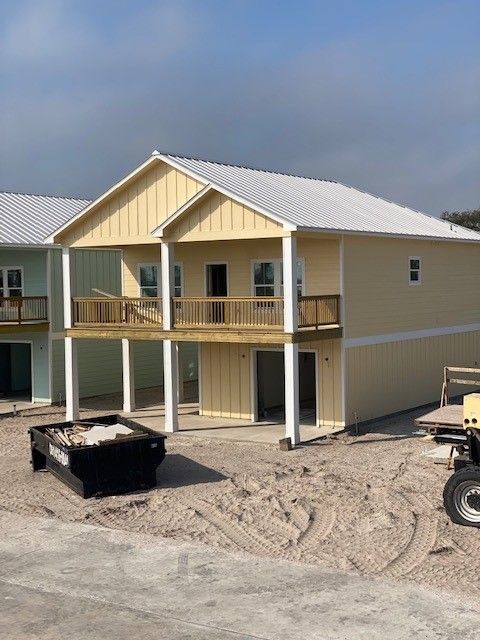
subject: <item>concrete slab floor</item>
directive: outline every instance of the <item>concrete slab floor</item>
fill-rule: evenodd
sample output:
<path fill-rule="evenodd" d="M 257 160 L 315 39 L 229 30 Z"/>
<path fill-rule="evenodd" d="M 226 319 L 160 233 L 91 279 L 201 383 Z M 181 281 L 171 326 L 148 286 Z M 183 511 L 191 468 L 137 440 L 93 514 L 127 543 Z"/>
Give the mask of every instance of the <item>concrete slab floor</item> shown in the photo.
<path fill-rule="evenodd" d="M 478 637 L 480 614 L 445 594 L 436 594 L 409 584 L 396 584 L 317 567 L 230 553 L 198 545 L 175 542 L 156 537 L 42 518 L 27 517 L 2 511 L 0 517 L 0 637 L 12 640 L 111 640 L 151 639 L 186 640 L 226 639 L 300 640 L 405 640 L 415 638 L 426 640 L 473 640 Z"/>
<path fill-rule="evenodd" d="M 48 406 L 48 403 L 33 403 L 30 401 L 23 398 L 0 398 L 0 415 L 9 415 L 13 414 L 15 404 L 16 411 L 20 411 L 32 409 L 44 406 Z"/>

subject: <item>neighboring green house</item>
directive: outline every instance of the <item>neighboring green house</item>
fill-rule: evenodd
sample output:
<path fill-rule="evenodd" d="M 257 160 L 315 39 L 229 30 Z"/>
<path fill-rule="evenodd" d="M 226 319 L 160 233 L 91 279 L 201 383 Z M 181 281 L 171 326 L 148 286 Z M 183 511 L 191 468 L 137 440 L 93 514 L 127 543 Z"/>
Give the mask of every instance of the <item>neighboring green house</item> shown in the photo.
<path fill-rule="evenodd" d="M 60 248 L 44 245 L 44 238 L 88 205 L 88 200 L 0 192 L 0 398 L 20 398 L 34 402 L 62 402 L 65 396 L 64 365 L 64 332 L 62 294 L 62 256 Z M 122 387 L 122 366 L 121 341 L 84 341 L 79 352 L 80 396 L 85 397 L 121 391 Z M 76 294 L 80 296 L 96 296 L 96 290 L 113 295 L 121 295 L 121 250 L 75 250 L 73 258 Z M 136 389 L 163 385 L 163 358 L 161 345 L 137 342 L 134 347 Z M 197 362 L 196 347 L 188 344 L 181 354 L 184 380 L 197 379 Z"/>

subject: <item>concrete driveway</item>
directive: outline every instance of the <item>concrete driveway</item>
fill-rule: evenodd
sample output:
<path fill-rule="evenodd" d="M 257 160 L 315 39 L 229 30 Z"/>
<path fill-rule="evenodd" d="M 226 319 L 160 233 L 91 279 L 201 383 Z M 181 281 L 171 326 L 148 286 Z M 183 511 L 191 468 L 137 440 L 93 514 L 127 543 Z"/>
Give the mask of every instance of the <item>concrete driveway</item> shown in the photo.
<path fill-rule="evenodd" d="M 0 519 L 0 637 L 12 640 L 107 640 L 111 639 L 226 640 L 252 639 L 275 640 L 341 640 L 452 639 L 472 640 L 479 637 L 480 614 L 448 596 L 434 593 L 409 585 L 383 582 L 315 567 L 228 553 L 211 548 L 169 541 L 165 539 L 43 518 L 26 517 L 1 511 Z"/>

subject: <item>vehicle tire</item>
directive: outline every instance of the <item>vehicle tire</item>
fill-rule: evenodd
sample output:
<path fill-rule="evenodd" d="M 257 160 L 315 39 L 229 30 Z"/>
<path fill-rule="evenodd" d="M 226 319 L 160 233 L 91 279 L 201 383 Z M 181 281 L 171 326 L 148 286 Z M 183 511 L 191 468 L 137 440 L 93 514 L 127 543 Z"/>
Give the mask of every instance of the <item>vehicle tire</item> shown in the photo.
<path fill-rule="evenodd" d="M 447 513 L 454 523 L 466 526 L 480 527 L 480 467 L 476 466 L 469 466 L 461 469 L 453 474 L 446 483 L 443 494 L 444 505 Z"/>

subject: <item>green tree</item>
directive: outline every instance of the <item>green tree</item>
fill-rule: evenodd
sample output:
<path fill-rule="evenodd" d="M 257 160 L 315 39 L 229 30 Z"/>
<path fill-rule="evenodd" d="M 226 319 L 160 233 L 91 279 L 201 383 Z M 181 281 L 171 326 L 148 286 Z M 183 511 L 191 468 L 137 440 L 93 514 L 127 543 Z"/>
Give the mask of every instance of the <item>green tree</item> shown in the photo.
<path fill-rule="evenodd" d="M 442 219 L 467 228 L 475 230 L 480 232 L 480 208 L 474 210 L 460 211 L 451 211 L 453 212 L 446 211 L 441 214 Z"/>

